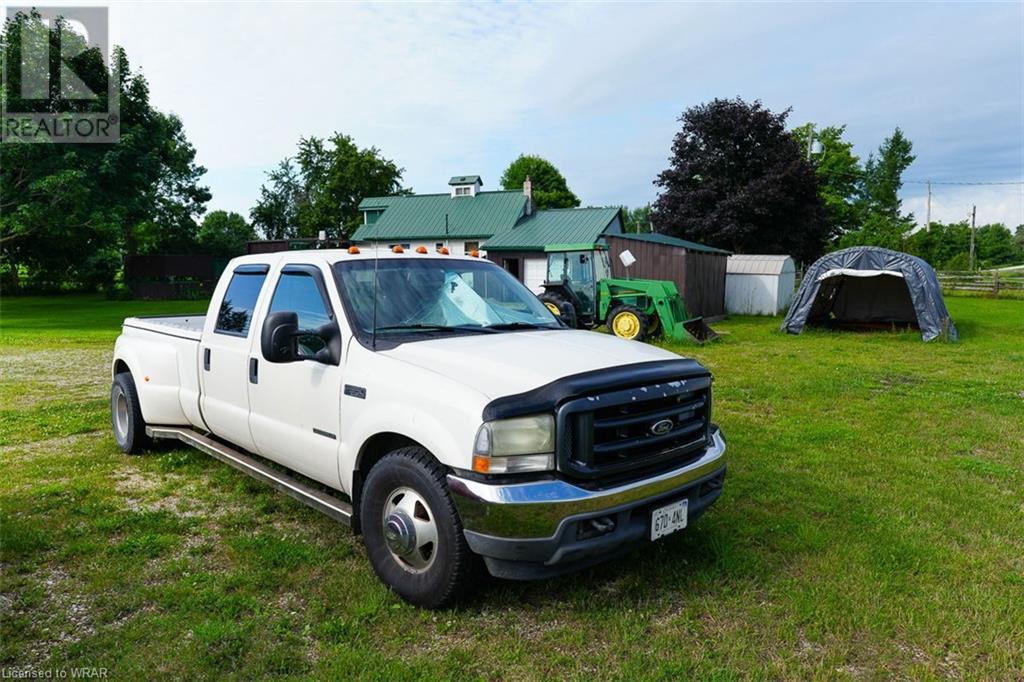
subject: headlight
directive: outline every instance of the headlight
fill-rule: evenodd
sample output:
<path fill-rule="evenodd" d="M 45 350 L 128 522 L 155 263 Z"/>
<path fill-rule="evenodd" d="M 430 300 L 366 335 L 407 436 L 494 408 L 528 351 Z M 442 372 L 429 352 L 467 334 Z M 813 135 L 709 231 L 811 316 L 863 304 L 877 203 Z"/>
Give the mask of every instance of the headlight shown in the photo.
<path fill-rule="evenodd" d="M 554 466 L 555 427 L 553 415 L 546 414 L 487 422 L 478 429 L 474 448 L 473 469 L 476 473 L 495 474 L 531 472 L 552 470 Z"/>

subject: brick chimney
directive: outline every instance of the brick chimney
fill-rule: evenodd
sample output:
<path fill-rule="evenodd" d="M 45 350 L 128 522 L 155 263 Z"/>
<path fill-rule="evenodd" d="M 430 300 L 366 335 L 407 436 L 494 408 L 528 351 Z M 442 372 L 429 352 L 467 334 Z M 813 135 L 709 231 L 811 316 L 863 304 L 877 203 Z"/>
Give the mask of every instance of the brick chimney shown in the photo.
<path fill-rule="evenodd" d="M 527 176 L 523 185 L 523 193 L 527 199 L 525 212 L 527 216 L 532 215 L 534 208 L 532 188 L 532 183 L 530 177 Z"/>

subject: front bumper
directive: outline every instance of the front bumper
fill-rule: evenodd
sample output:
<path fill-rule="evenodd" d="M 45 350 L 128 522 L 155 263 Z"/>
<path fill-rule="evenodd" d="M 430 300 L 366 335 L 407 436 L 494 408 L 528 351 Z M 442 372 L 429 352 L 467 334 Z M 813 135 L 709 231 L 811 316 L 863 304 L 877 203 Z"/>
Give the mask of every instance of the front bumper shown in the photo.
<path fill-rule="evenodd" d="M 577 569 L 606 559 L 649 536 L 649 511 L 656 504 L 689 498 L 688 519 L 693 522 L 720 495 L 725 473 L 725 442 L 719 430 L 712 432 L 712 444 L 701 458 L 684 466 L 638 481 L 602 490 L 588 490 L 559 479 L 509 484 L 492 484 L 449 475 L 447 481 L 462 520 L 468 544 L 473 551 L 483 556 L 492 575 L 513 579 L 533 579 Z M 594 535 L 589 528 L 592 519 L 612 519 L 615 529 Z"/>

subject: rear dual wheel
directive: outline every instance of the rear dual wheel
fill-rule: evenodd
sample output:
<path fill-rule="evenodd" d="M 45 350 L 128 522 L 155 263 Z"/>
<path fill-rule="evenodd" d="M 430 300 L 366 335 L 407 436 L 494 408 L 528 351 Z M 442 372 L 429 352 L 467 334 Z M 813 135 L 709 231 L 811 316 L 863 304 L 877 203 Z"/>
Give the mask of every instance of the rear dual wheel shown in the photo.
<path fill-rule="evenodd" d="M 118 445 L 126 454 L 139 454 L 151 445 L 151 439 L 146 433 L 146 424 L 142 415 L 140 402 L 134 380 L 131 374 L 126 371 L 115 375 L 111 390 L 111 413 L 113 432 Z"/>

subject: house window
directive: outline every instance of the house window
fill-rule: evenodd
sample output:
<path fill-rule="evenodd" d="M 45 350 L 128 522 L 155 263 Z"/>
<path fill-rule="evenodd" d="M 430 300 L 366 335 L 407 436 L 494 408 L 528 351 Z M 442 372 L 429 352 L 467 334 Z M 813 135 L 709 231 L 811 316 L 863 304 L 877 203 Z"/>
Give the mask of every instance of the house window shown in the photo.
<path fill-rule="evenodd" d="M 471 252 L 479 250 L 479 241 L 466 241 L 464 244 L 464 251 L 466 255 L 469 255 Z"/>
<path fill-rule="evenodd" d="M 440 249 L 444 247 L 444 243 L 443 242 L 439 242 L 435 244 L 435 249 L 436 251 L 440 251 Z"/>
<path fill-rule="evenodd" d="M 455 196 L 468 196 L 472 194 L 472 188 L 468 186 L 456 186 L 455 189 Z"/>

